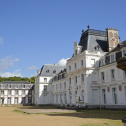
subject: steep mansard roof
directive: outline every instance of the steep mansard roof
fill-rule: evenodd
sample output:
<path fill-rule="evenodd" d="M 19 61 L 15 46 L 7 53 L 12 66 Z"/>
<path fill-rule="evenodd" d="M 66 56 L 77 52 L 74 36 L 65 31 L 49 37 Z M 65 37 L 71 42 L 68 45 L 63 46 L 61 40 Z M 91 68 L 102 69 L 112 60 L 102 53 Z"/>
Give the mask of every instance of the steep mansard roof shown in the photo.
<path fill-rule="evenodd" d="M 88 29 L 87 31 L 83 32 L 81 37 L 80 40 L 79 45 L 83 47 L 82 50 L 83 52 L 84 50 L 97 51 L 108 52 L 108 47 L 107 36 L 107 32 L 105 31 L 96 30 L 92 29 Z"/>
<path fill-rule="evenodd" d="M 43 67 L 41 69 L 39 76 L 49 76 L 53 77 L 58 73 L 62 71 L 60 70 L 64 70 L 66 67 L 67 66 L 63 66 L 58 64 L 47 64 L 43 65 Z"/>

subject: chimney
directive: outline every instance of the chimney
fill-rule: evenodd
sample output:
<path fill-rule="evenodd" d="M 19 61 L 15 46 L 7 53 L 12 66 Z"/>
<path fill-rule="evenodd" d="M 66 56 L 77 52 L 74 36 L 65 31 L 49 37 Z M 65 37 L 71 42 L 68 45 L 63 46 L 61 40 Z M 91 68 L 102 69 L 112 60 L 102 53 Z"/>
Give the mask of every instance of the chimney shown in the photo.
<path fill-rule="evenodd" d="M 118 44 L 119 43 L 118 30 L 113 28 L 108 28 L 106 29 L 107 33 L 107 36 L 109 48 L 109 52 L 110 51 L 115 48 Z"/>

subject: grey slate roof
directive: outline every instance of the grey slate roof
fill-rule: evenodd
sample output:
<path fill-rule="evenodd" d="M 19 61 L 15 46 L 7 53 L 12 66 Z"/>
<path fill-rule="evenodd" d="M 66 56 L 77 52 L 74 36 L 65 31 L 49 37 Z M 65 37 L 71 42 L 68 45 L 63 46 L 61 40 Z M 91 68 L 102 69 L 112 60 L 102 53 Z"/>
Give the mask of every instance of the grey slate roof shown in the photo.
<path fill-rule="evenodd" d="M 65 66 L 64 66 L 57 64 L 47 64 L 43 65 L 43 67 L 41 69 L 39 76 L 49 76 L 53 77 L 62 70 L 63 70 L 67 67 Z M 55 71 L 55 72 L 54 73 L 54 71 Z"/>
<path fill-rule="evenodd" d="M 87 31 L 83 32 L 81 37 L 80 40 L 79 45 L 83 47 L 82 50 L 82 51 L 86 50 L 93 51 L 97 51 L 108 52 L 108 48 L 107 35 L 106 31 L 95 30 L 93 29 L 88 29 Z"/>
<path fill-rule="evenodd" d="M 32 83 L 25 81 L 4 81 L 0 83 L 1 84 L 32 84 Z"/>

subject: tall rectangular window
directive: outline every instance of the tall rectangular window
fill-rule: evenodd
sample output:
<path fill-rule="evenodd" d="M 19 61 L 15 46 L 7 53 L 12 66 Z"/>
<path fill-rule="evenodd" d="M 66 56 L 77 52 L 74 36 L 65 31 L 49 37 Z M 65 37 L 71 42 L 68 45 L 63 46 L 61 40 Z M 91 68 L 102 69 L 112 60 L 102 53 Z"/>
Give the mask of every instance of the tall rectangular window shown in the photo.
<path fill-rule="evenodd" d="M 81 60 L 81 67 L 83 67 L 83 60 Z"/>
<path fill-rule="evenodd" d="M 75 76 L 75 83 L 77 83 L 77 76 Z"/>
<path fill-rule="evenodd" d="M 81 74 L 81 82 L 84 82 L 84 74 Z"/>
<path fill-rule="evenodd" d="M 71 66 L 69 66 L 69 71 L 71 71 Z"/>
<path fill-rule="evenodd" d="M 15 104 L 18 104 L 18 97 L 15 97 Z"/>
<path fill-rule="evenodd" d="M 2 89 L 1 91 L 1 95 L 4 95 L 4 91 Z"/>
<path fill-rule="evenodd" d="M 23 84 L 22 87 L 25 88 L 25 84 Z"/>
<path fill-rule="evenodd" d="M 116 60 L 114 60 L 114 55 L 112 55 L 110 56 L 111 60 L 111 64 L 112 63 Z"/>
<path fill-rule="evenodd" d="M 22 97 L 22 104 L 25 104 L 25 97 Z"/>
<path fill-rule="evenodd" d="M 95 61 L 95 59 L 91 59 L 91 67 L 94 67 Z"/>
<path fill-rule="evenodd" d="M 106 104 L 106 94 L 105 89 L 102 89 L 102 98 L 103 104 Z"/>
<path fill-rule="evenodd" d="M 15 88 L 18 88 L 18 84 L 15 84 Z"/>
<path fill-rule="evenodd" d="M 114 81 L 115 79 L 115 72 L 113 68 L 111 71 L 111 80 Z"/>
<path fill-rule="evenodd" d="M 22 95 L 25 95 L 25 90 L 22 90 Z"/>
<path fill-rule="evenodd" d="M 61 84 L 60 82 L 60 84 L 60 91 L 62 87 Z"/>
<path fill-rule="evenodd" d="M 32 95 L 32 90 L 29 90 L 28 94 L 31 95 Z"/>
<path fill-rule="evenodd" d="M 66 82 L 64 82 L 64 89 L 66 89 Z"/>
<path fill-rule="evenodd" d="M 101 82 L 104 82 L 105 81 L 105 77 L 104 72 L 101 72 Z"/>
<path fill-rule="evenodd" d="M 15 95 L 18 95 L 18 90 L 15 90 Z"/>
<path fill-rule="evenodd" d="M 44 78 L 44 82 L 47 82 L 47 78 Z"/>
<path fill-rule="evenodd" d="M 8 88 L 11 88 L 11 84 L 10 85 L 9 83 Z"/>
<path fill-rule="evenodd" d="M 69 85 L 71 85 L 71 78 L 69 78 Z"/>
<path fill-rule="evenodd" d="M 11 95 L 11 90 L 8 90 L 8 95 Z"/>
<path fill-rule="evenodd" d="M 76 62 L 74 65 L 75 70 L 77 67 Z"/>
<path fill-rule="evenodd" d="M 11 99 L 12 98 L 8 97 L 8 104 L 11 104 Z"/>
<path fill-rule="evenodd" d="M 112 88 L 113 101 L 114 104 L 117 104 L 117 93 L 116 88 Z"/>
<path fill-rule="evenodd" d="M 44 85 L 44 92 L 47 92 L 47 85 Z"/>
<path fill-rule="evenodd" d="M 30 96 L 28 99 L 28 103 L 31 104 L 32 102 L 32 98 Z"/>

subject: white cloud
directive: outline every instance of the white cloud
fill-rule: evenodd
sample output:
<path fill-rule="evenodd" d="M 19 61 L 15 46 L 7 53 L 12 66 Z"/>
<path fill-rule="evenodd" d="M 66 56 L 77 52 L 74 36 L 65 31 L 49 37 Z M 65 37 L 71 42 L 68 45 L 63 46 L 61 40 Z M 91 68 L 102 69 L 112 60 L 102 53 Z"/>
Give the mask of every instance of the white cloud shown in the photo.
<path fill-rule="evenodd" d="M 66 59 L 62 58 L 63 59 L 59 60 L 58 64 L 63 65 L 61 66 L 65 66 L 67 62 L 67 61 L 69 58 Z"/>
<path fill-rule="evenodd" d="M 15 76 L 22 77 L 21 72 L 21 70 L 19 69 L 15 71 L 11 73 L 12 72 L 4 72 L 0 74 L 1 77 L 14 77 Z"/>
<path fill-rule="evenodd" d="M 10 68 L 14 67 L 15 63 L 19 61 L 19 59 L 17 58 L 13 59 L 11 58 L 13 57 L 10 56 L 0 59 L 0 73 L 1 73 Z"/>
<path fill-rule="evenodd" d="M 31 66 L 27 68 L 28 71 L 35 70 L 37 70 L 37 66 Z"/>
<path fill-rule="evenodd" d="M 0 37 L 0 45 L 3 44 L 3 39 L 4 38 Z"/>

